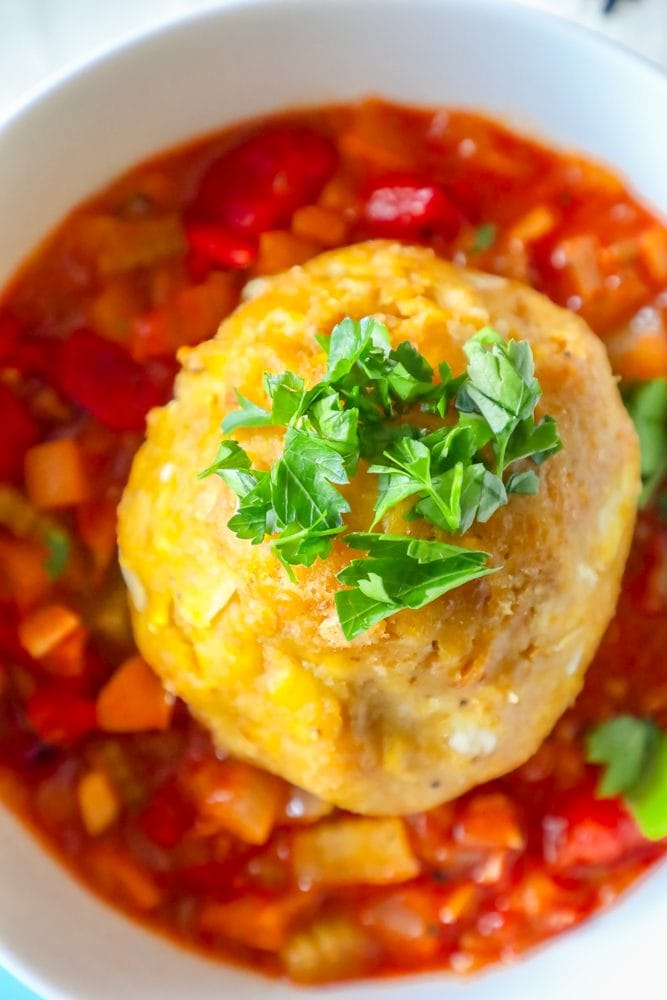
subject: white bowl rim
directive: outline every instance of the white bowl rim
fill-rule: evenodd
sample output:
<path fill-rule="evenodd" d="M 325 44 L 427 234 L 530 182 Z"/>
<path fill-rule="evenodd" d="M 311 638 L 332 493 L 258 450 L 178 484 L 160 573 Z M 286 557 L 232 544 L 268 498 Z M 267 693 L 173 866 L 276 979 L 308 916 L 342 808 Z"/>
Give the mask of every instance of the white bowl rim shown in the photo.
<path fill-rule="evenodd" d="M 222 15 L 244 16 L 250 11 L 257 15 L 270 11 L 274 13 L 280 6 L 294 10 L 326 5 L 327 0 L 214 0 L 198 10 L 178 12 L 165 18 L 161 23 L 124 34 L 111 43 L 80 59 L 71 61 L 29 90 L 0 120 L 0 137 L 51 96 L 70 87 L 78 87 L 90 72 L 112 63 L 121 54 L 140 49 L 147 43 L 178 32 L 186 25 Z M 563 16 L 527 5 L 519 0 L 504 0 L 507 16 L 526 21 L 550 25 L 552 31 L 566 41 L 576 39 L 595 49 L 600 56 L 622 61 L 634 70 L 660 82 L 664 86 L 667 104 L 667 72 L 657 64 L 623 45 Z M 3 966 L 21 982 L 46 1000 L 74 1000 L 74 994 L 47 980 L 5 947 L 5 943 L 0 939 L 0 956 Z M 437 0 L 440 6 L 455 9 L 464 6 L 481 12 L 498 12 L 499 0 Z M 405 8 L 407 0 L 329 0 L 341 8 L 356 9 L 362 4 L 366 6 Z M 422 976 L 388 980 L 388 984 L 404 983 L 406 989 L 417 982 L 433 979 L 431 973 Z M 414 7 L 433 7 L 435 0 L 412 0 Z M 60 864 L 37 840 L 38 847 L 51 864 Z M 367 983 L 367 993 L 376 996 L 373 986 L 382 986 L 382 981 Z M 320 996 L 331 995 L 331 989 L 317 991 Z M 115 916 L 117 911 L 109 904 L 102 904 Z M 0 278 L 0 292 L 6 279 L 12 274 Z M 527 961 L 536 953 L 533 949 L 527 957 Z M 502 992 L 503 999 L 512 994 Z M 304 999 L 311 994 L 303 991 Z M 248 983 L 254 978 L 249 973 Z"/>

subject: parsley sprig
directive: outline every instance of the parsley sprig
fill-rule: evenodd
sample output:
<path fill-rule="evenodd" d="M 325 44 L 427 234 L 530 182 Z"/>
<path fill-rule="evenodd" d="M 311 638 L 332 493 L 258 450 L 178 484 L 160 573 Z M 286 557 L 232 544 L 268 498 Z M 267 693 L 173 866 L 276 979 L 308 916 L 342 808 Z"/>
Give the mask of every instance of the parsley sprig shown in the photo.
<path fill-rule="evenodd" d="M 362 460 L 379 479 L 372 529 L 398 504 L 406 520 L 422 519 L 451 534 L 464 534 L 475 520 L 485 522 L 514 493 L 535 494 L 539 484 L 534 467 L 562 448 L 553 419 L 546 417 L 535 423 L 534 412 L 541 393 L 528 343 L 503 340 L 493 328 L 486 327 L 466 343 L 467 372 L 455 377 L 446 363 L 437 372 L 409 341 L 392 348 L 388 327 L 370 316 L 359 320 L 347 318 L 317 340 L 327 355 L 326 377 L 310 388 L 293 372 L 264 376 L 264 389 L 271 408 L 263 408 L 237 393 L 239 409 L 226 416 L 221 429 L 228 435 L 241 428 L 285 427 L 283 453 L 268 471 L 254 468 L 245 450 L 231 436 L 223 440 L 213 463 L 199 477 L 218 474 L 238 498 L 238 509 L 227 524 L 238 537 L 259 545 L 269 535 L 271 548 L 293 578 L 293 565 L 307 566 L 330 555 L 334 538 L 346 530 L 343 517 L 351 509 L 340 487 L 350 482 Z M 377 622 L 405 608 L 419 608 L 457 586 L 495 571 L 486 565 L 488 552 L 371 531 L 345 535 L 345 544 L 368 555 L 352 561 L 337 577 L 347 588 L 334 595 L 344 636 L 350 640 Z M 434 418 L 443 424 L 433 431 Z M 452 423 L 451 401 L 457 421 Z"/>
<path fill-rule="evenodd" d="M 667 733 L 651 720 L 623 714 L 595 726 L 587 735 L 587 760 L 604 766 L 597 790 L 598 796 L 602 798 L 622 795 L 643 834 L 650 839 L 657 840 L 667 836 Z"/>

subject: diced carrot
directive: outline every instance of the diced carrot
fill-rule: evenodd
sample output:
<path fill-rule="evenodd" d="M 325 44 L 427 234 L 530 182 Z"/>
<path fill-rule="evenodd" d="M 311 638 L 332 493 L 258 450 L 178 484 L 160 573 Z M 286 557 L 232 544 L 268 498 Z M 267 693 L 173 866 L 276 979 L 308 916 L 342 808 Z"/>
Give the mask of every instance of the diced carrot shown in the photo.
<path fill-rule="evenodd" d="M 319 899 L 311 893 L 294 892 L 288 895 L 273 899 L 257 895 L 245 895 L 241 898 L 225 903 L 210 902 L 205 904 L 200 913 L 198 922 L 201 930 L 207 933 L 218 934 L 253 948 L 274 952 L 280 950 L 285 944 L 297 921 L 312 912 Z"/>
<path fill-rule="evenodd" d="M 180 218 L 176 213 L 158 217 L 141 218 L 128 220 L 110 216 L 84 216 L 80 223 L 79 237 L 84 251 L 92 257 L 101 276 L 106 277 L 143 267 L 148 267 L 158 262 L 183 254 L 186 247 L 185 238 Z"/>
<path fill-rule="evenodd" d="M 339 136 L 339 148 L 344 156 L 357 160 L 361 160 L 378 170 L 409 170 L 415 166 L 416 152 L 411 138 L 392 113 L 382 102 L 370 100 L 365 102 L 355 109 L 354 118 L 349 128 Z"/>
<path fill-rule="evenodd" d="M 89 485 L 86 473 L 82 451 L 78 442 L 70 438 L 64 438 L 39 444 L 29 450 L 25 457 L 25 481 L 28 498 L 38 509 L 49 509 L 74 506 L 85 501 L 89 495 Z"/>
<path fill-rule="evenodd" d="M 350 817 L 331 821 L 298 831 L 293 840 L 293 864 L 295 875 L 301 884 L 310 883 L 317 885 L 382 884 L 400 883 L 415 877 L 419 871 L 419 865 L 411 849 L 402 821 L 398 818 L 372 818 Z"/>
<path fill-rule="evenodd" d="M 162 900 L 162 893 L 147 871 L 142 868 L 129 856 L 108 845 L 96 843 L 88 852 L 86 859 L 89 868 L 96 883 L 112 896 L 140 911 L 147 912 L 159 906 Z"/>
<path fill-rule="evenodd" d="M 640 333 L 624 332 L 617 337 L 610 338 L 607 346 L 614 370 L 626 381 L 642 381 L 667 376 L 667 332 L 663 330 L 648 331 Z"/>
<path fill-rule="evenodd" d="M 282 230 L 270 230 L 261 234 L 259 240 L 259 253 L 254 269 L 255 273 L 260 275 L 277 273 L 304 262 L 316 254 L 320 248 L 316 243 L 302 238 L 290 232 Z"/>
<path fill-rule="evenodd" d="M 463 846 L 473 848 L 505 849 L 518 850 L 524 846 L 525 838 L 518 821 L 516 810 L 508 797 L 501 793 L 476 793 L 464 803 L 454 826 L 454 836 L 456 841 Z"/>
<path fill-rule="evenodd" d="M 318 205 L 328 210 L 332 210 L 338 214 L 342 214 L 346 210 L 354 209 L 358 201 L 358 195 L 351 181 L 338 173 L 326 184 L 319 196 Z"/>
<path fill-rule="evenodd" d="M 222 320 L 235 306 L 238 298 L 238 287 L 234 275 L 217 272 L 210 275 L 204 283 L 187 288 L 179 293 L 173 300 L 136 318 L 132 324 L 131 353 L 137 360 L 174 354 L 179 347 L 186 345 L 194 345 L 213 336 Z"/>
<path fill-rule="evenodd" d="M 118 798 L 106 774 L 101 771 L 91 770 L 81 777 L 77 785 L 77 798 L 82 821 L 88 833 L 92 836 L 97 836 L 101 834 L 117 820 L 120 810 Z"/>
<path fill-rule="evenodd" d="M 108 339 L 124 343 L 129 338 L 132 318 L 144 309 L 143 297 L 134 282 L 128 276 L 119 276 L 106 284 L 103 290 L 93 301 L 89 307 L 87 317 L 88 323 L 93 330 Z"/>
<path fill-rule="evenodd" d="M 639 239 L 639 249 L 642 260 L 651 277 L 657 282 L 662 283 L 667 282 L 667 227 L 654 227 L 643 233 Z"/>
<path fill-rule="evenodd" d="M 37 603 L 50 590 L 51 584 L 45 566 L 46 551 L 42 545 L 31 541 L 0 537 L 0 596 L 15 602 L 20 611 L 25 611 Z"/>
<path fill-rule="evenodd" d="M 600 245 L 597 236 L 586 234 L 570 237 L 559 242 L 552 255 L 552 260 L 556 265 L 567 268 L 575 291 L 584 301 L 602 289 L 602 275 L 599 264 Z"/>
<path fill-rule="evenodd" d="M 198 768 L 191 780 L 191 791 L 200 814 L 203 831 L 227 830 L 247 843 L 261 845 L 267 841 L 284 805 L 286 789 L 282 780 L 242 762 L 231 760 L 222 761 L 210 760 Z"/>
<path fill-rule="evenodd" d="M 163 687 L 159 679 L 140 656 L 134 656 L 123 662 L 100 692 L 97 699 L 97 718 L 99 727 L 102 731 L 123 733 L 168 729 L 173 711 L 174 699 Z"/>
<path fill-rule="evenodd" d="M 343 215 L 337 211 L 317 205 L 309 205 L 296 210 L 292 220 L 292 230 L 294 234 L 306 240 L 314 241 L 326 246 L 336 246 L 343 242 L 347 233 L 347 224 Z"/>
<path fill-rule="evenodd" d="M 441 923 L 447 925 L 456 923 L 472 910 L 472 907 L 478 896 L 480 891 L 474 883 L 468 881 L 448 888 L 441 896 L 438 916 Z"/>
<path fill-rule="evenodd" d="M 34 610 L 21 620 L 19 624 L 19 639 L 25 650 L 35 659 L 40 659 L 50 652 L 64 640 L 81 627 L 81 617 L 70 609 L 62 605 L 52 604 Z"/>
<path fill-rule="evenodd" d="M 81 626 L 76 629 L 41 658 L 39 662 L 43 670 L 55 676 L 72 678 L 81 676 L 84 672 L 86 667 L 86 649 L 88 634 L 85 627 Z"/>
<path fill-rule="evenodd" d="M 555 228 L 559 221 L 555 211 L 550 205 L 542 204 L 533 207 L 512 224 L 507 231 L 506 238 L 510 241 L 515 240 L 525 244 L 535 242 L 549 233 Z"/>

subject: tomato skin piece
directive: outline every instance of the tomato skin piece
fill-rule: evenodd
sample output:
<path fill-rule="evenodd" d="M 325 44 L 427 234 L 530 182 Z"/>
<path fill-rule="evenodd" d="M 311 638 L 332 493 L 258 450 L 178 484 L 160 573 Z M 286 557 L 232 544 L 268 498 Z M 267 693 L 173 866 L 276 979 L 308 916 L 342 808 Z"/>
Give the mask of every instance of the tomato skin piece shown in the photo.
<path fill-rule="evenodd" d="M 63 747 L 68 747 L 73 745 L 96 728 L 96 716 L 95 703 L 75 692 L 67 689 L 62 683 L 45 684 L 38 687 L 28 702 L 27 711 L 28 719 L 33 729 L 45 743 Z"/>
<path fill-rule="evenodd" d="M 163 401 L 162 394 L 143 366 L 134 361 L 120 345 L 107 340 L 86 329 L 80 329 L 73 332 L 62 344 L 59 359 L 59 382 L 64 393 L 72 400 L 110 429 L 119 431 L 128 430 L 140 431 L 144 429 L 146 412 Z"/>
<path fill-rule="evenodd" d="M 21 334 L 21 325 L 14 315 L 6 310 L 0 313 L 0 359 L 5 359 L 10 355 Z"/>
<path fill-rule="evenodd" d="M 337 159 L 335 148 L 328 139 L 307 127 L 279 125 L 260 132 L 215 160 L 204 174 L 193 207 L 193 216 L 198 219 L 209 219 L 229 228 L 256 235 L 287 223 L 296 209 L 314 200 L 335 170 Z"/>
<path fill-rule="evenodd" d="M 0 451 L 0 479 L 15 483 L 21 480 L 25 454 L 39 439 L 39 428 L 23 403 L 8 387 L 0 383 L 0 425 L 2 429 L 3 439 Z"/>
<path fill-rule="evenodd" d="M 367 191 L 363 209 L 363 215 L 365 226 L 371 235 L 390 238 L 413 239 L 436 233 L 446 238 L 451 238 L 458 232 L 464 217 L 437 184 L 430 180 L 424 180 L 412 174 L 393 173 L 376 180 Z"/>

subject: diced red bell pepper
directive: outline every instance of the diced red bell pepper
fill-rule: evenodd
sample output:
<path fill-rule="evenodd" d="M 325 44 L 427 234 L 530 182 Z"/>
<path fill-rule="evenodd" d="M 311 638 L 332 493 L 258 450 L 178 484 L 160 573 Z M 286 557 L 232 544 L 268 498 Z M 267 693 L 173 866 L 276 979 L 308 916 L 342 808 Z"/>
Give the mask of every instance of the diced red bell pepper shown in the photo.
<path fill-rule="evenodd" d="M 286 224 L 296 209 L 314 200 L 335 170 L 337 159 L 335 148 L 329 140 L 305 126 L 277 126 L 259 133 L 215 160 L 204 174 L 193 207 L 193 215 L 199 219 L 210 219 L 230 228 L 256 234 Z"/>
<path fill-rule="evenodd" d="M 237 233 L 215 224 L 207 223 L 191 223 L 186 226 L 186 236 L 191 253 L 188 259 L 191 268 L 194 262 L 198 271 L 201 266 L 202 260 L 213 266 L 235 269 L 243 269 L 252 265 L 257 257 L 257 243 L 247 239 Z"/>
<path fill-rule="evenodd" d="M 543 821 L 543 851 L 546 861 L 551 867 L 561 870 L 584 865 L 604 865 L 613 864 L 645 843 L 640 831 L 620 799 L 600 799 L 595 796 L 594 782 L 590 781 L 584 786 L 566 794 L 558 805 L 551 809 Z"/>
<path fill-rule="evenodd" d="M 393 173 L 376 180 L 368 190 L 363 208 L 365 227 L 372 235 L 390 238 L 412 239 L 435 233 L 447 238 L 453 237 L 459 229 L 463 220 L 462 215 L 436 183 L 424 180 L 412 174 Z"/>
<path fill-rule="evenodd" d="M 150 376 L 146 368 L 134 361 L 122 347 L 85 329 L 81 329 L 72 333 L 62 344 L 59 361 L 59 378 L 62 389 L 67 396 L 90 413 L 103 424 L 113 430 L 144 430 L 146 412 L 163 401 L 163 394 Z"/>
<path fill-rule="evenodd" d="M 21 478 L 25 453 L 35 444 L 39 436 L 38 426 L 21 400 L 6 386 L 0 383 L 0 428 L 2 428 L 2 444 L 0 448 L 0 479 L 15 482 Z"/>
<path fill-rule="evenodd" d="M 56 684 L 45 684 L 38 687 L 28 702 L 27 713 L 30 724 L 44 742 L 65 747 L 73 745 L 96 728 L 96 710 L 94 701 L 83 697 L 75 691 L 70 691 L 60 682 Z"/>
<path fill-rule="evenodd" d="M 139 825 L 151 840 L 166 849 L 172 849 L 181 841 L 194 822 L 196 813 L 193 804 L 184 797 L 174 782 L 168 780 L 157 789 L 139 817 Z"/>

